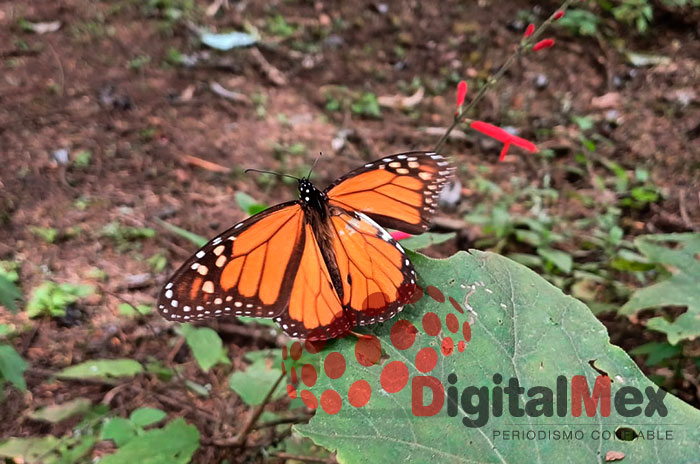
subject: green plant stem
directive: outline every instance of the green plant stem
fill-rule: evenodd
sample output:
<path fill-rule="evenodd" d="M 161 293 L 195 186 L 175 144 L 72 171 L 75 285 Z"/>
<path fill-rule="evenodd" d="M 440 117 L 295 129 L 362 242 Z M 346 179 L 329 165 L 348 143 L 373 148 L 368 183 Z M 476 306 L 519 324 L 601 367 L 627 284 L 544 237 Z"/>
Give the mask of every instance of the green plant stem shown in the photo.
<path fill-rule="evenodd" d="M 511 55 L 507 59 L 494 75 L 490 76 L 486 82 L 471 101 L 454 119 L 452 123 L 436 144 L 433 151 L 438 152 L 442 147 L 455 127 L 465 121 L 467 113 L 482 99 L 486 92 L 498 83 L 505 73 L 522 54 L 529 49 L 532 44 L 546 31 L 554 20 L 556 13 L 560 11 L 565 11 L 575 0 L 565 0 L 561 6 L 554 12 L 536 29 L 532 35 L 522 40 L 515 52 Z"/>

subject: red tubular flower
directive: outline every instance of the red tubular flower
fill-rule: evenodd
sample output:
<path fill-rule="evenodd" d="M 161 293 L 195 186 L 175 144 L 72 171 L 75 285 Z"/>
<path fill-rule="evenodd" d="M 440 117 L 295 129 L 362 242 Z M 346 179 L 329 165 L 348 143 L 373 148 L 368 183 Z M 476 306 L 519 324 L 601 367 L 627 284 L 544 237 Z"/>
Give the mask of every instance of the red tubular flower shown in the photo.
<path fill-rule="evenodd" d="M 459 109 L 462 105 L 464 103 L 467 92 L 467 83 L 463 80 L 459 82 L 457 89 L 457 108 Z"/>
<path fill-rule="evenodd" d="M 473 121 L 470 126 L 470 127 L 505 144 L 500 154 L 499 161 L 504 159 L 511 144 L 522 148 L 530 152 L 538 152 L 537 147 L 531 142 L 525 139 L 516 136 L 494 125 L 481 121 Z"/>
<path fill-rule="evenodd" d="M 532 23 L 530 23 L 527 27 L 525 32 L 524 34 L 524 38 L 526 38 L 530 36 L 534 33 L 535 29 L 535 25 Z"/>
<path fill-rule="evenodd" d="M 554 16 L 554 20 L 557 20 L 564 16 L 565 12 L 562 10 L 558 11 L 557 11 Z"/>
<path fill-rule="evenodd" d="M 404 239 L 409 238 L 413 235 L 400 231 L 394 231 L 390 233 L 390 234 L 393 239 L 397 241 L 403 240 Z"/>
<path fill-rule="evenodd" d="M 543 39 L 535 44 L 533 47 L 533 51 L 537 51 L 548 48 L 552 47 L 555 43 L 554 39 Z"/>

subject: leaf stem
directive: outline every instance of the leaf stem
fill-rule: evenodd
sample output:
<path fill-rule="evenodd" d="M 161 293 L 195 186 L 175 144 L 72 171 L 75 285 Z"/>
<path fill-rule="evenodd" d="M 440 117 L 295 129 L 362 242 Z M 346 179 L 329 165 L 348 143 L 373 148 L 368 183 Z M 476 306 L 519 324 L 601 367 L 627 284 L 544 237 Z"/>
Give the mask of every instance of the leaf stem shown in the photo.
<path fill-rule="evenodd" d="M 565 0 L 561 6 L 556 10 L 536 29 L 532 35 L 521 40 L 515 52 L 509 56 L 507 60 L 501 65 L 494 75 L 490 76 L 475 96 L 470 102 L 459 114 L 455 116 L 452 123 L 435 145 L 433 151 L 438 152 L 442 147 L 455 127 L 465 121 L 467 113 L 474 108 L 479 101 L 483 98 L 484 94 L 498 83 L 505 73 L 512 65 L 536 40 L 551 24 L 555 19 L 555 15 L 560 11 L 565 11 L 575 0 Z"/>

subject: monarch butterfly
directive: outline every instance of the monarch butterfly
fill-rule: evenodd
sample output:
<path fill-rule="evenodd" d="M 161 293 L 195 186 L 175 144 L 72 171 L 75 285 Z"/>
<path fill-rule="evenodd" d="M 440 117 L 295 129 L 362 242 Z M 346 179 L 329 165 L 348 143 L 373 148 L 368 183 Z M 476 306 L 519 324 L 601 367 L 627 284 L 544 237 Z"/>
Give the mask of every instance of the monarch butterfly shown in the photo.
<path fill-rule="evenodd" d="M 271 207 L 233 226 L 202 247 L 167 281 L 159 296 L 158 308 L 161 315 L 171 320 L 183 322 L 227 315 L 238 315 L 273 318 L 289 336 L 310 340 L 323 340 L 336 337 L 358 325 L 365 325 L 383 321 L 397 314 L 409 300 L 416 289 L 416 274 L 403 249 L 382 227 L 418 234 L 426 230 L 437 205 L 437 197 L 455 169 L 442 155 L 425 152 L 410 152 L 381 158 L 350 172 L 321 192 L 307 178 L 298 179 L 299 199 Z"/>

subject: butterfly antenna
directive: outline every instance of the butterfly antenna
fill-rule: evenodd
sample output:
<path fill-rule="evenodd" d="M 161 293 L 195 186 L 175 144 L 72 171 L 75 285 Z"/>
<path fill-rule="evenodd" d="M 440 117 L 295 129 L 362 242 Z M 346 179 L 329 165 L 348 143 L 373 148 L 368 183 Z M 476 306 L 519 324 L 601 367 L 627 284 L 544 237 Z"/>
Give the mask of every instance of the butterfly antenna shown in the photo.
<path fill-rule="evenodd" d="M 281 177 L 287 177 L 295 180 L 297 181 L 301 180 L 299 178 L 291 175 L 280 173 L 272 171 L 261 170 L 252 168 L 245 169 L 244 173 L 252 172 L 275 175 Z"/>
<path fill-rule="evenodd" d="M 307 176 L 306 175 L 306 179 L 309 179 L 312 172 L 321 156 L 322 156 L 322 152 L 319 152 L 319 154 L 316 159 L 315 159 Z"/>

